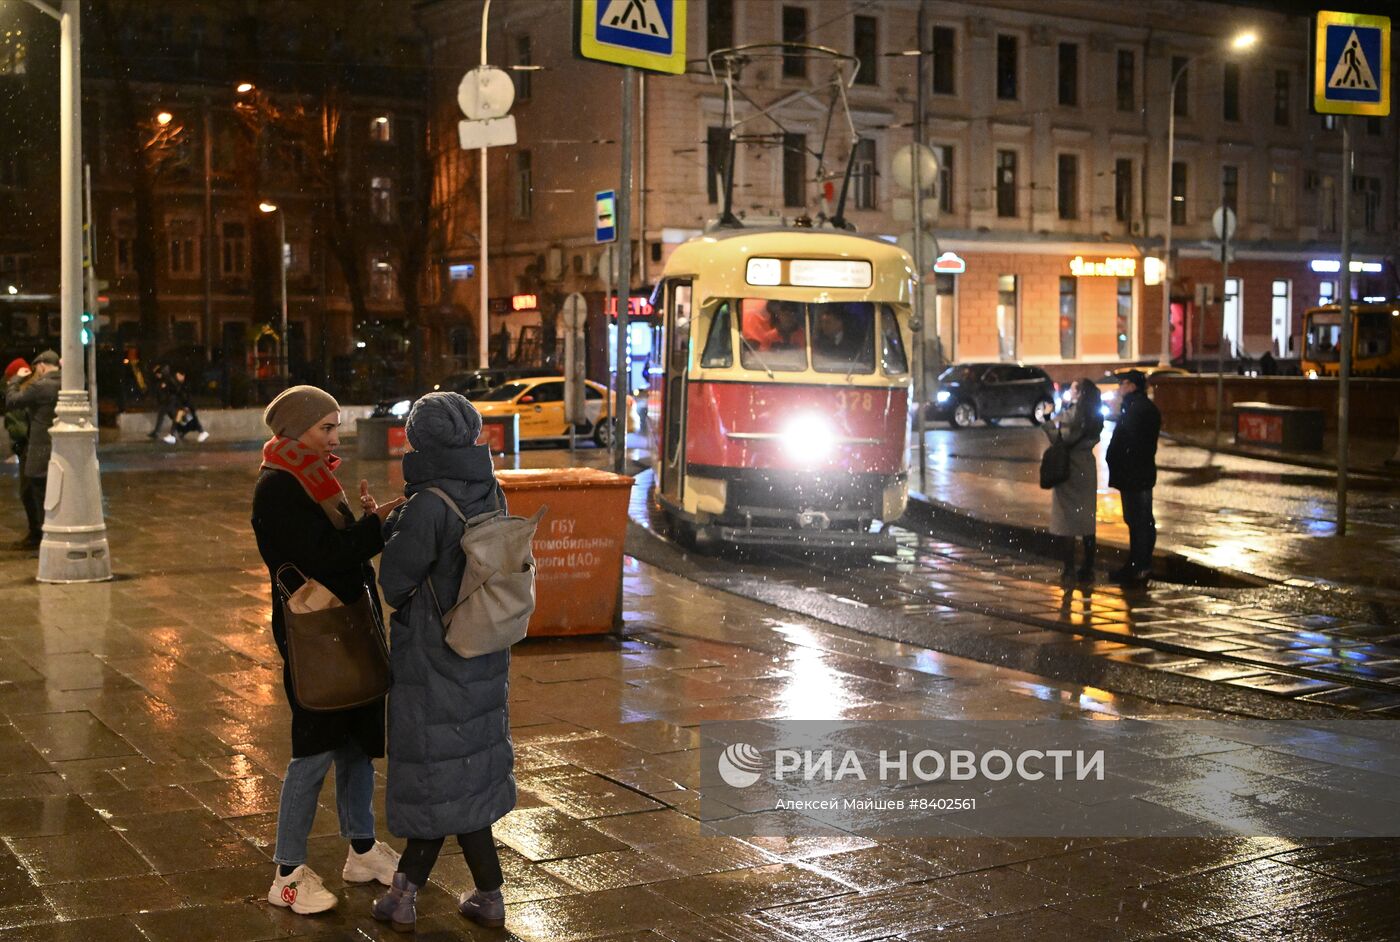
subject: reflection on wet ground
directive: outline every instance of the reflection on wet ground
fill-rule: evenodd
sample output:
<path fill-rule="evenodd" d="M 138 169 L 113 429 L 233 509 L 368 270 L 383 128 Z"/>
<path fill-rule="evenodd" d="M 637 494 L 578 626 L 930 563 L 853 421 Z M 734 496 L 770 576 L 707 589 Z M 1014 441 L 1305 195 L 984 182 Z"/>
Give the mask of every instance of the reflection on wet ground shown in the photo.
<path fill-rule="evenodd" d="M 695 942 L 699 940 L 1020 939 L 1130 938 L 1376 940 L 1400 936 L 1399 870 L 1394 842 L 1317 842 L 1272 839 L 1004 840 L 971 834 L 961 839 L 741 838 L 702 835 L 697 822 L 696 723 L 718 719 L 979 717 L 1016 719 L 1202 716 L 1194 711 L 963 660 L 915 644 L 886 641 L 712 589 L 631 560 L 624 573 L 625 630 L 616 638 L 524 644 L 513 661 L 510 704 L 521 802 L 499 827 L 510 908 L 506 938 Z M 266 579 L 246 523 L 255 455 L 226 450 L 200 456 L 200 467 L 106 475 L 104 484 L 117 581 L 97 586 L 38 586 L 31 557 L 0 553 L 6 612 L 0 636 L 0 940 L 105 942 L 147 940 L 377 939 L 391 935 L 367 916 L 374 890 L 340 884 L 344 850 L 327 787 L 311 841 L 311 863 L 341 898 L 339 909 L 316 918 L 297 917 L 266 905 L 277 791 L 290 752 L 278 657 L 269 635 Z M 1058 600 L 984 556 L 916 541 L 904 544 L 889 579 L 928 589 L 928 556 L 952 592 L 1005 598 L 1058 612 Z M 420 899 L 420 937 L 488 938 L 455 915 L 453 894 L 471 885 L 461 858 L 445 858 Z M 349 460 L 342 479 L 367 478 L 378 495 L 395 489 L 397 465 Z M 1112 620 L 1121 600 L 1108 593 L 1091 604 L 1086 618 Z M 1169 624 L 1199 602 L 1162 596 Z M 1278 625 L 1311 649 L 1318 625 Z M 17 519 L 18 502 L 10 491 L 0 494 L 0 519 Z"/>

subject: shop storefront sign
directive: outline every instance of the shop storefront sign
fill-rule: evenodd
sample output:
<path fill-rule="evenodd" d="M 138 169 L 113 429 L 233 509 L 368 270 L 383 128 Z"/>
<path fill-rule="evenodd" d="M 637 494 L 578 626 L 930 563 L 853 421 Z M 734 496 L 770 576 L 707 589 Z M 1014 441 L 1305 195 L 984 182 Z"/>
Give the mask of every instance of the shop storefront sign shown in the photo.
<path fill-rule="evenodd" d="M 1076 256 L 1071 260 L 1069 265 L 1071 274 L 1077 277 L 1133 277 L 1136 273 L 1136 259 L 1124 257 L 1111 257 L 1098 261 L 1087 261 L 1081 256 Z"/>
<path fill-rule="evenodd" d="M 932 267 L 934 272 L 938 274 L 961 274 L 966 272 L 966 261 L 952 251 L 946 251 L 937 257 Z"/>

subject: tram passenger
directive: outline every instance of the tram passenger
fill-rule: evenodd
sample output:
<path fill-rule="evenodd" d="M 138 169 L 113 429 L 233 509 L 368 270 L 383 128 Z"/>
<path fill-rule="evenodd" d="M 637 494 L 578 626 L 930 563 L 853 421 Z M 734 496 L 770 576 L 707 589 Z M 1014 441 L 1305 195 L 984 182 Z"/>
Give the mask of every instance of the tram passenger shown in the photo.
<path fill-rule="evenodd" d="M 816 331 L 813 344 L 814 364 L 817 369 L 870 369 L 873 365 L 869 328 L 870 312 L 862 312 L 858 305 L 822 304 L 816 317 Z"/>

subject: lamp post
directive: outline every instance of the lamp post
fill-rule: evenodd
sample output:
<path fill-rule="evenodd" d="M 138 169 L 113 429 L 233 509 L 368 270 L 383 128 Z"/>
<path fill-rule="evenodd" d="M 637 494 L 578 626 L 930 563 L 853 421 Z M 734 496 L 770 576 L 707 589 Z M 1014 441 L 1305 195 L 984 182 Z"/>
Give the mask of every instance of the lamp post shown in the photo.
<path fill-rule="evenodd" d="M 1216 53 L 1213 51 L 1190 56 L 1177 68 L 1172 77 L 1169 92 L 1167 156 L 1166 165 L 1166 202 L 1167 210 L 1164 222 L 1164 242 L 1163 261 L 1160 366 L 1169 366 L 1171 361 L 1171 290 L 1174 273 L 1172 250 L 1173 213 L 1175 201 L 1172 184 L 1172 170 L 1174 162 L 1175 102 L 1179 81 L 1193 62 Z M 1234 36 L 1229 42 L 1229 51 L 1246 52 L 1258 44 L 1258 35 L 1252 31 L 1245 31 Z"/>
<path fill-rule="evenodd" d="M 54 423 L 51 428 L 52 455 L 47 471 L 45 513 L 37 576 L 39 582 L 70 583 L 104 581 L 113 577 L 102 505 L 100 472 L 96 454 L 97 431 L 83 383 L 83 349 L 81 339 L 84 284 L 82 229 L 83 217 L 80 63 L 80 0 L 63 0 L 58 9 L 40 0 L 29 0 L 32 5 L 59 22 L 60 35 L 59 104 L 60 221 L 60 268 L 61 359 L 63 367 Z"/>
<path fill-rule="evenodd" d="M 289 386 L 288 355 L 288 319 L 287 266 L 285 228 L 285 214 L 276 203 L 264 201 L 259 204 L 259 210 L 265 214 L 277 213 L 278 226 L 278 244 L 281 298 L 278 356 L 279 377 L 284 389 Z"/>

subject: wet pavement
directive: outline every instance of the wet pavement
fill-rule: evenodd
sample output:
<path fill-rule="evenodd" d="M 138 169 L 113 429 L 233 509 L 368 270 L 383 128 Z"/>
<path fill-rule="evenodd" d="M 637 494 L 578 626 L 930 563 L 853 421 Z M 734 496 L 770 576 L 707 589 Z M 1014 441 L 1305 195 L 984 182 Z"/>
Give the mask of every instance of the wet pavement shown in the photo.
<path fill-rule="evenodd" d="M 1335 475 L 1327 471 L 1292 467 L 1259 459 L 1215 453 L 1163 439 L 1158 448 L 1159 479 L 1154 496 L 1159 548 L 1207 566 L 1300 586 L 1347 587 L 1398 600 L 1391 574 L 1400 562 L 1400 479 L 1359 476 L 1351 479 L 1348 536 L 1336 537 Z M 984 522 L 1048 528 L 1050 499 L 1038 486 L 1039 457 L 1047 442 L 1041 430 L 1011 421 L 1001 428 L 935 429 L 928 435 L 928 498 Z M 1127 535 L 1117 491 L 1109 489 L 1103 458 L 1112 428 L 1109 424 L 1097 453 L 1100 471 L 1098 521 L 1100 542 L 1126 547 Z"/>
<path fill-rule="evenodd" d="M 497 828 L 507 882 L 508 932 L 474 929 L 453 913 L 453 895 L 471 882 L 460 858 L 445 856 L 420 900 L 420 938 L 606 939 L 631 942 L 992 939 L 1381 940 L 1400 938 L 1400 845 L 1393 841 L 1305 841 L 1274 838 L 1006 839 L 742 838 L 704 834 L 698 823 L 697 723 L 775 718 L 1187 719 L 1215 714 L 940 654 L 931 643 L 887 640 L 720 590 L 633 559 L 624 573 L 625 630 L 615 638 L 524 643 L 512 661 L 511 721 L 518 752 L 519 806 Z M 0 940 L 320 940 L 394 937 L 367 916 L 374 890 L 339 885 L 343 854 L 328 786 L 311 840 L 311 862 L 343 900 L 332 914 L 299 918 L 265 903 L 278 790 L 290 749 L 278 658 L 269 633 L 266 579 L 246 522 L 257 456 L 247 448 L 174 454 L 128 450 L 104 454 L 104 484 L 116 581 L 96 586 L 38 586 L 32 557 L 0 552 L 7 616 L 0 629 Z M 968 620 L 1027 627 L 955 606 L 982 601 L 952 584 L 983 576 L 982 594 L 1032 607 L 1052 602 L 1036 564 L 998 560 L 947 544 L 906 540 L 880 570 L 942 596 L 950 604 L 909 602 L 902 621 L 919 631 L 958 611 Z M 1189 623 L 1208 597 L 1164 588 L 1154 600 L 1168 624 Z M 396 463 L 348 461 L 342 479 L 367 478 L 381 497 L 400 485 Z M 1087 623 L 1125 625 L 1123 599 L 1106 590 L 1088 603 Z M 526 452 L 522 465 L 563 465 L 568 453 Z M 0 496 L 0 521 L 17 519 L 19 502 L 8 487 Z M 851 582 L 874 591 L 873 568 L 849 572 Z M 916 570 L 922 553 L 947 579 Z M 867 604 L 843 585 L 848 610 Z"/>

